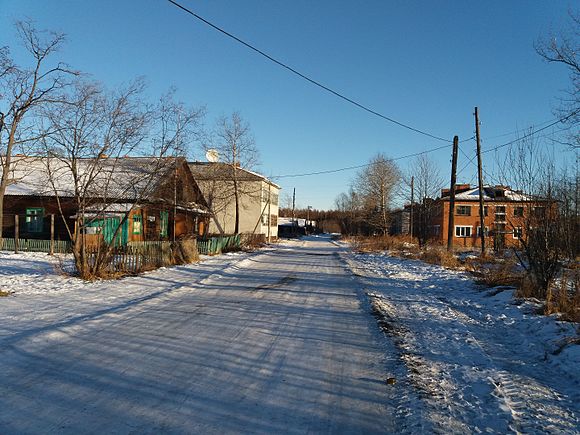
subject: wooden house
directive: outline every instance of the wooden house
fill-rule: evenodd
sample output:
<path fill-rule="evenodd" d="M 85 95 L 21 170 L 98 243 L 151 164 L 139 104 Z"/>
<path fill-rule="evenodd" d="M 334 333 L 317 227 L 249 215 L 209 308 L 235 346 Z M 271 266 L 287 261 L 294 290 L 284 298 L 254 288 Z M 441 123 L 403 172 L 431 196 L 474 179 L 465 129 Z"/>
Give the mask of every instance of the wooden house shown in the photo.
<path fill-rule="evenodd" d="M 68 160 L 59 158 L 16 157 L 11 168 L 10 181 L 4 200 L 3 237 L 13 237 L 18 233 L 19 238 L 69 240 L 76 234 L 83 233 L 89 243 L 110 242 L 115 237 L 115 241 L 120 244 L 137 241 L 156 240 L 170 240 L 181 237 L 202 234 L 207 226 L 209 214 L 205 200 L 184 158 L 145 158 L 133 157 Z"/>

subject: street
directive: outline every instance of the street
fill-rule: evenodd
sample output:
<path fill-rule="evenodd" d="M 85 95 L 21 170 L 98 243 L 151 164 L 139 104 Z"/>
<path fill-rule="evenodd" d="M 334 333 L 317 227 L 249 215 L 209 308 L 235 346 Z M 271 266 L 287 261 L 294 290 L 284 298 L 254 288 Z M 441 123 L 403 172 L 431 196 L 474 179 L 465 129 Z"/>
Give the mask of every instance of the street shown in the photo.
<path fill-rule="evenodd" d="M 90 288 L 52 296 L 50 310 L 31 299 L 28 321 L 16 315 L 1 334 L 0 409 L 0 433 L 387 433 L 396 431 L 388 401 L 389 387 L 385 382 L 385 343 L 359 292 L 356 282 L 337 255 L 339 248 L 327 238 L 312 238 L 297 244 L 247 255 L 222 267 L 206 267 L 202 273 L 194 265 L 160 270 L 137 277 L 97 284 Z M 11 311 L 8 306 L 3 313 L 9 320 Z"/>

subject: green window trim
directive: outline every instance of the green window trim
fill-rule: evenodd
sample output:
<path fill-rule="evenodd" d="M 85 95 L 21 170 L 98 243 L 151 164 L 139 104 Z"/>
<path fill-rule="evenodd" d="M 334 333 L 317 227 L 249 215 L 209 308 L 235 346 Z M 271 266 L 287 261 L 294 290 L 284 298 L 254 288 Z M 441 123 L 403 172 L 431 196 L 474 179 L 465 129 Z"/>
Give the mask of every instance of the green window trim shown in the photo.
<path fill-rule="evenodd" d="M 160 214 L 160 236 L 163 237 L 167 237 L 168 235 L 168 230 L 169 212 L 167 211 L 161 211 Z"/>
<path fill-rule="evenodd" d="M 142 216 L 138 214 L 134 214 L 133 217 L 133 229 L 132 233 L 135 234 L 141 234 L 142 232 Z"/>
<path fill-rule="evenodd" d="M 26 216 L 25 220 L 26 224 L 26 231 L 30 233 L 39 233 L 43 232 L 44 226 L 44 208 L 40 208 L 36 207 L 37 208 L 26 208 Z"/>

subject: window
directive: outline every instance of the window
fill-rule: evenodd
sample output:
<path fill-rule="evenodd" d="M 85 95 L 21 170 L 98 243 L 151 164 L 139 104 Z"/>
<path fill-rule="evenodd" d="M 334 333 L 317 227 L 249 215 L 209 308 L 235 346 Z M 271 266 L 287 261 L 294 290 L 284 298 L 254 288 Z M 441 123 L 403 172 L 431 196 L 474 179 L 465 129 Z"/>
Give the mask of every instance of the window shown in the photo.
<path fill-rule="evenodd" d="M 268 225 L 268 215 L 264 214 L 262 214 L 261 219 L 261 224 L 264 225 Z"/>
<path fill-rule="evenodd" d="M 134 214 L 133 217 L 133 234 L 141 234 L 142 228 L 142 216 L 137 214 Z"/>
<path fill-rule="evenodd" d="M 472 227 L 470 226 L 455 226 L 455 236 L 458 237 L 471 237 L 471 233 Z"/>
<path fill-rule="evenodd" d="M 161 211 L 160 214 L 160 236 L 163 237 L 167 237 L 168 233 L 168 224 L 169 212 L 165 211 Z"/>
<path fill-rule="evenodd" d="M 269 225 L 273 227 L 277 226 L 277 215 L 273 214 L 270 217 L 270 221 L 271 225 Z"/>
<path fill-rule="evenodd" d="M 516 217 L 523 217 L 524 215 L 524 207 L 520 206 L 515 206 L 517 207 L 514 207 L 513 215 Z"/>
<path fill-rule="evenodd" d="M 523 232 L 522 231 L 522 227 L 515 227 L 513 230 L 513 238 L 516 239 L 521 239 L 522 237 Z"/>
<path fill-rule="evenodd" d="M 26 231 L 32 233 L 39 233 L 43 231 L 44 221 L 44 208 L 26 208 Z"/>
<path fill-rule="evenodd" d="M 546 212 L 545 207 L 539 206 L 537 206 L 533 208 L 533 210 L 534 216 L 540 218 L 544 217 Z"/>
<path fill-rule="evenodd" d="M 278 204 L 279 199 L 278 194 L 272 193 L 271 194 L 271 201 L 270 201 L 272 205 L 277 206 Z"/>
<path fill-rule="evenodd" d="M 484 216 L 486 216 L 487 218 L 488 214 L 488 206 L 484 206 Z"/>
<path fill-rule="evenodd" d="M 458 215 L 467 216 L 471 216 L 471 206 L 460 205 L 456 207 L 456 214 Z"/>
<path fill-rule="evenodd" d="M 489 229 L 486 225 L 484 228 L 484 236 L 486 236 L 486 238 L 489 234 Z M 481 226 L 477 226 L 477 236 L 480 237 L 481 237 Z"/>

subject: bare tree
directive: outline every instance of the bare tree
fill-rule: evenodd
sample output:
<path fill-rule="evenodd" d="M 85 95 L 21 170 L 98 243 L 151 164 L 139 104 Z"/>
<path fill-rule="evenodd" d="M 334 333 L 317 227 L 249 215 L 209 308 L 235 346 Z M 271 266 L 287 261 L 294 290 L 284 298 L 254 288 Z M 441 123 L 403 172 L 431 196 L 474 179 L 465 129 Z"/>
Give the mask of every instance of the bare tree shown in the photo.
<path fill-rule="evenodd" d="M 248 191 L 239 179 L 240 169 L 251 170 L 255 168 L 259 161 L 259 154 L 249 124 L 243 120 L 239 112 L 235 112 L 229 117 L 222 117 L 218 119 L 212 140 L 205 147 L 218 150 L 220 161 L 229 167 L 229 173 L 225 180 L 223 178 L 218 188 L 213 189 L 210 195 L 217 197 L 211 201 L 214 218 L 219 211 L 216 207 L 228 207 L 232 199 L 234 203 L 234 218 L 235 222 L 234 233 L 238 235 L 240 226 L 240 199 L 242 195 L 258 196 L 262 194 L 261 189 Z"/>
<path fill-rule="evenodd" d="M 15 64 L 10 56 L 8 47 L 0 48 L 0 168 L 2 172 L 0 180 L 0 247 L 2 243 L 3 211 L 5 193 L 10 180 L 10 171 L 13 167 L 13 155 L 18 147 L 39 139 L 32 128 L 37 110 L 62 101 L 61 93 L 70 83 L 68 78 L 78 74 L 61 63 L 51 66 L 47 66 L 50 57 L 60 48 L 64 41 L 64 35 L 51 32 L 43 32 L 36 30 L 31 22 L 17 22 L 15 26 L 20 39 L 32 60 L 30 67 L 22 67 Z"/>
<path fill-rule="evenodd" d="M 580 120 L 580 12 L 569 11 L 570 21 L 569 27 L 557 33 L 551 33 L 545 37 L 539 39 L 535 45 L 536 52 L 547 62 L 563 65 L 568 69 L 571 85 L 566 94 L 561 100 L 561 107 L 557 110 L 558 114 L 571 129 L 570 136 L 571 145 L 577 148 L 580 147 L 580 135 L 577 128 Z"/>
<path fill-rule="evenodd" d="M 432 220 L 437 209 L 435 205 L 434 199 L 439 195 L 441 187 L 445 184 L 439 169 L 434 162 L 425 155 L 420 155 L 412 163 L 404 180 L 407 187 L 407 192 L 406 199 L 410 200 L 411 197 L 410 192 L 411 176 L 414 180 L 414 200 L 418 205 L 411 204 L 413 211 L 413 226 L 417 229 L 412 232 L 417 237 L 421 246 L 425 244 L 432 235 L 430 231 L 429 224 Z"/>
<path fill-rule="evenodd" d="M 202 110 L 188 110 L 184 105 L 174 102 L 170 94 L 161 98 L 159 104 L 154 106 L 146 105 L 142 100 L 144 85 L 143 80 L 137 80 L 126 88 L 110 94 L 94 83 L 77 83 L 66 104 L 44 111 L 48 133 L 42 137 L 47 155 L 45 162 L 48 183 L 57 200 L 61 215 L 73 244 L 76 266 L 82 278 L 92 278 L 99 275 L 110 260 L 110 255 L 118 234 L 133 208 L 138 204 L 154 199 L 161 185 L 172 186 L 168 191 L 174 193 L 165 199 L 166 203 L 176 205 L 177 187 L 172 168 L 176 168 L 177 158 L 183 151 L 202 114 Z M 108 210 L 113 208 L 122 216 L 109 240 L 103 240 L 94 256 L 88 257 L 86 230 Z M 76 224 L 73 228 L 67 221 L 66 201 L 72 201 L 76 212 Z M 135 154 L 146 158 L 132 159 L 127 157 Z"/>
<path fill-rule="evenodd" d="M 361 233 L 362 205 L 359 200 L 357 192 L 351 187 L 347 193 L 342 193 L 336 198 L 335 203 L 336 211 L 339 212 L 341 230 L 343 234 L 353 235 Z"/>
<path fill-rule="evenodd" d="M 363 169 L 357 174 L 353 184 L 353 189 L 356 193 L 365 214 L 366 221 L 371 227 L 385 235 L 388 233 L 389 223 L 389 209 L 399 182 L 401 177 L 399 169 L 393 161 L 387 158 L 379 152 L 371 161 L 368 166 Z"/>

